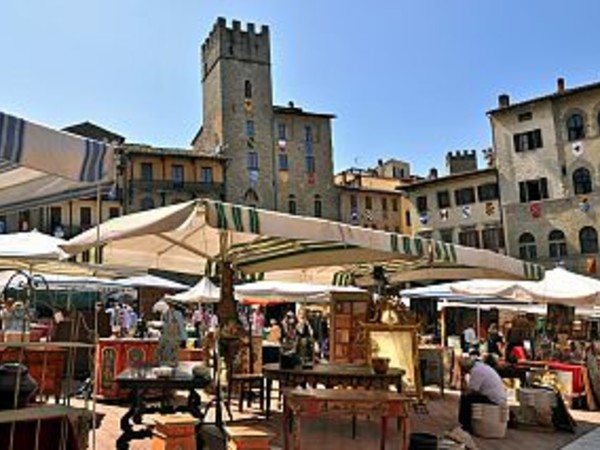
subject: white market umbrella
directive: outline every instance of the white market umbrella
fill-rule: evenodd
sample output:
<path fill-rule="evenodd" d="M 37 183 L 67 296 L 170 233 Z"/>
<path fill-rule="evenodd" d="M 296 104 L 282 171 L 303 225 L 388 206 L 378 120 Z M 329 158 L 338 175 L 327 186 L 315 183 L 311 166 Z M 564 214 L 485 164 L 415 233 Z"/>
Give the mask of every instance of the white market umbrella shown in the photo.
<path fill-rule="evenodd" d="M 363 228 L 317 218 L 298 216 L 208 200 L 197 200 L 114 218 L 69 240 L 62 248 L 70 254 L 77 254 L 98 244 L 103 245 L 103 256 L 106 263 L 125 263 L 140 267 L 164 269 L 192 273 L 204 273 L 208 262 L 225 261 L 243 273 L 252 273 L 349 264 L 372 263 L 391 260 L 422 263 L 442 263 L 449 266 L 468 267 L 484 267 L 501 275 L 524 279 L 541 277 L 543 273 L 541 266 L 488 251 L 388 232 Z"/>
<path fill-rule="evenodd" d="M 173 300 L 183 303 L 217 303 L 220 299 L 220 289 L 209 280 L 208 277 L 205 277 L 189 290 L 175 294 L 165 296 L 166 299 Z"/>
<path fill-rule="evenodd" d="M 600 297 L 600 280 L 575 273 L 559 267 L 545 272 L 544 278 L 537 282 L 518 282 L 522 295 L 527 295 L 534 301 L 542 303 L 546 303 L 561 304 L 567 306 L 592 306 L 599 303 Z"/>

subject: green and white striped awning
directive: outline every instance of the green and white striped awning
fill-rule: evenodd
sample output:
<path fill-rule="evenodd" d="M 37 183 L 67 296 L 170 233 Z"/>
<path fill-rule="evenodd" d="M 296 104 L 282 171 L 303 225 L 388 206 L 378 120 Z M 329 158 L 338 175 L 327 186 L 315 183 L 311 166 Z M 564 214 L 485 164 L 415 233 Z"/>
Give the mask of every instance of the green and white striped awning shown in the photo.
<path fill-rule="evenodd" d="M 499 277 L 536 278 L 542 274 L 542 269 L 519 260 L 487 251 L 399 234 L 363 228 L 317 218 L 297 216 L 210 200 L 197 200 L 112 219 L 71 239 L 63 248 L 70 254 L 76 254 L 100 244 L 106 262 L 192 273 L 205 273 L 207 263 L 222 260 L 229 261 L 236 269 L 246 274 L 327 266 L 341 266 L 395 262 L 405 267 L 441 264 L 456 267 L 480 267 L 493 272 Z"/>

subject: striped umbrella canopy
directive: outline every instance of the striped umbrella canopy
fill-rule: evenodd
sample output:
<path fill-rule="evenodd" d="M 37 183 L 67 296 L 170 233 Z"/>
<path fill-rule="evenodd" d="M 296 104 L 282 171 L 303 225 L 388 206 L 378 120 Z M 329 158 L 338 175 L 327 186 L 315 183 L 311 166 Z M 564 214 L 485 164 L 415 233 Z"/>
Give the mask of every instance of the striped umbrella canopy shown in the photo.
<path fill-rule="evenodd" d="M 68 254 L 78 254 L 97 245 L 102 245 L 104 262 L 108 264 L 121 264 L 199 274 L 206 273 L 206 265 L 219 260 L 230 262 L 234 269 L 247 274 L 280 270 L 296 270 L 316 267 L 380 263 L 390 261 L 403 261 L 410 264 L 441 264 L 460 267 L 482 267 L 499 275 L 522 279 L 538 279 L 543 275 L 542 267 L 488 251 L 388 232 L 368 229 L 312 217 L 304 217 L 209 200 L 195 200 L 188 202 L 114 218 L 67 241 L 62 247 Z"/>
<path fill-rule="evenodd" d="M 27 202 L 42 198 L 54 197 L 60 194 L 82 195 L 92 193 L 98 184 L 109 183 L 114 177 L 114 148 L 105 143 L 79 137 L 72 134 L 56 130 L 4 113 L 0 111 L 0 209 L 4 212 L 20 208 Z"/>

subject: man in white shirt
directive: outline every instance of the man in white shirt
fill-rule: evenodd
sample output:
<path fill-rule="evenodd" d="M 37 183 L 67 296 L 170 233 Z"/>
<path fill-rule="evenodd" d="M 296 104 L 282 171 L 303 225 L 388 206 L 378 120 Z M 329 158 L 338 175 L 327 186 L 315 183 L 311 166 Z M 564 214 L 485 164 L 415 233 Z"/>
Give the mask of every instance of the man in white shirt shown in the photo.
<path fill-rule="evenodd" d="M 459 421 L 462 427 L 468 432 L 472 432 L 472 405 L 478 403 L 502 405 L 506 405 L 507 401 L 507 396 L 502 379 L 494 369 L 488 365 L 472 358 L 465 358 L 461 360 L 461 368 L 464 376 L 468 376 L 468 384 L 463 385 L 459 411 Z"/>

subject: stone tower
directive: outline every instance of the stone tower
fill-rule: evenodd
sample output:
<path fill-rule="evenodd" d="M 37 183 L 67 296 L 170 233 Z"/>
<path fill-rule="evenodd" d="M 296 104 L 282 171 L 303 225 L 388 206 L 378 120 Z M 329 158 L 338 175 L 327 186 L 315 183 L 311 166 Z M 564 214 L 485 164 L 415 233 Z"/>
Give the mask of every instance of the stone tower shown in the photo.
<path fill-rule="evenodd" d="M 202 46 L 201 53 L 203 96 L 203 128 L 194 141 L 194 147 L 201 152 L 221 155 L 229 159 L 226 175 L 227 179 L 227 201 L 270 209 L 275 209 L 276 196 L 274 186 L 274 148 L 272 86 L 269 28 L 263 25 L 258 33 L 253 23 L 247 23 L 246 30 L 242 30 L 241 22 L 234 20 L 229 29 L 225 18 L 219 18 Z"/>

